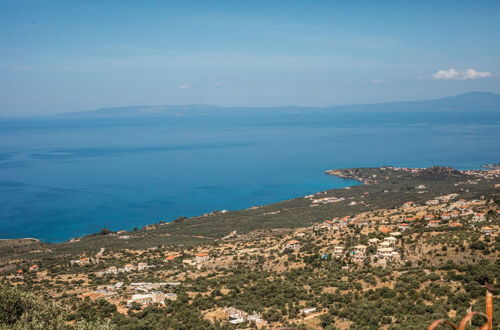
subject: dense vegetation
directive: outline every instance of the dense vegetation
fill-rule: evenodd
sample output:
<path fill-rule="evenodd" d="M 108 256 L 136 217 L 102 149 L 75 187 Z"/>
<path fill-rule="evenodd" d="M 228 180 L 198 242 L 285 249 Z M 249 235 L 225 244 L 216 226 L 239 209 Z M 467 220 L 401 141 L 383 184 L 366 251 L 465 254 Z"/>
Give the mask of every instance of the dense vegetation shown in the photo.
<path fill-rule="evenodd" d="M 266 272 L 258 272 L 243 268 L 235 269 L 226 275 L 217 276 L 212 274 L 189 281 L 177 291 L 179 299 L 162 308 L 152 306 L 141 310 L 130 309 L 127 317 L 117 312 L 116 307 L 103 300 L 96 301 L 72 299 L 74 306 L 69 311 L 28 294 L 19 289 L 2 287 L 0 291 L 0 322 L 5 329 L 60 329 L 65 328 L 88 329 L 160 329 L 164 328 L 181 329 L 219 329 L 233 327 L 204 320 L 200 311 L 218 307 L 233 306 L 248 312 L 262 312 L 267 321 L 286 323 L 300 315 L 299 301 L 306 301 L 309 307 L 325 308 L 329 311 L 320 317 L 320 326 L 326 329 L 334 329 L 335 319 L 346 321 L 350 329 L 376 329 L 386 324 L 391 329 L 424 329 L 433 319 L 448 318 L 450 309 L 457 312 L 452 320 L 457 321 L 464 316 L 472 301 L 474 310 L 484 311 L 484 282 L 498 283 L 500 272 L 499 264 L 483 261 L 475 265 L 456 265 L 450 262 L 440 268 L 426 269 L 415 268 L 389 269 L 375 269 L 367 268 L 352 272 L 343 271 L 339 266 L 327 261 L 318 263 L 311 259 L 305 267 L 278 275 Z M 187 290 L 199 292 L 193 299 L 188 298 Z M 495 307 L 495 320 L 500 319 L 500 306 Z M 108 324 L 97 320 L 109 320 Z M 227 290 L 223 295 L 221 287 Z"/>

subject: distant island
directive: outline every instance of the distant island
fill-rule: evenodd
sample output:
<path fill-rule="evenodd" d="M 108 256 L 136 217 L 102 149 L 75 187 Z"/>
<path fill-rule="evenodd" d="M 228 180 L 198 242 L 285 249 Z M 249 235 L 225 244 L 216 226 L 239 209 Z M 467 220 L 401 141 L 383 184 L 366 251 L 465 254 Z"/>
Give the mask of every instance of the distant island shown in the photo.
<path fill-rule="evenodd" d="M 239 106 L 229 107 L 210 105 L 147 105 L 106 108 L 90 111 L 64 113 L 43 118 L 62 119 L 80 118 L 82 119 L 154 117 L 189 116 L 256 115 L 295 113 L 328 113 L 337 112 L 341 113 L 348 112 L 422 112 L 481 111 L 500 111 L 500 95 L 488 92 L 471 92 L 463 94 L 431 100 L 398 102 L 320 107 L 296 106 L 264 107 L 243 107 Z"/>

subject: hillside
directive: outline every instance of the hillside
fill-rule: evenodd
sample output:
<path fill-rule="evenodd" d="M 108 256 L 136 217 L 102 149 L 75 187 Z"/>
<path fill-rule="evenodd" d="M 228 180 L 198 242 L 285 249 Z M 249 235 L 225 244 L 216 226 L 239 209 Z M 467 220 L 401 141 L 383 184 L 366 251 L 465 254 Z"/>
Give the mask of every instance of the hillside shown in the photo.
<path fill-rule="evenodd" d="M 300 329 L 424 329 L 434 320 L 445 318 L 457 324 L 468 310 L 483 311 L 485 284 L 499 285 L 500 169 L 460 171 L 445 167 L 415 168 L 380 167 L 331 170 L 328 174 L 357 179 L 365 184 L 347 189 L 333 190 L 275 204 L 232 212 L 217 212 L 168 224 L 155 224 L 134 232 L 110 232 L 106 231 L 63 244 L 41 244 L 34 241 L 7 242 L 11 249 L 4 250 L 0 265 L 0 307 L 5 313 L 0 325 L 30 328 L 36 322 L 42 322 L 49 328 L 88 329 L 219 329 L 293 327 Z M 12 301 L 19 307 L 18 313 L 9 313 Z M 495 304 L 494 320 L 500 319 L 500 308 Z M 40 304 L 41 296 L 49 303 Z M 36 251 L 25 250 L 31 245 Z"/>

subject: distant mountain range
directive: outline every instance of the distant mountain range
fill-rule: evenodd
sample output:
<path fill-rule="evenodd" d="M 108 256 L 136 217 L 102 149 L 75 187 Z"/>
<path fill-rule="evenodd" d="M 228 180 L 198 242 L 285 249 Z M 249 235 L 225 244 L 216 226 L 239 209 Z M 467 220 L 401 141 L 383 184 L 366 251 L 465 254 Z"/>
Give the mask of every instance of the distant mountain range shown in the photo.
<path fill-rule="evenodd" d="M 78 118 L 96 119 L 101 118 L 130 118 L 153 117 L 190 116 L 239 115 L 294 113 L 368 112 L 426 112 L 449 111 L 500 111 L 500 95 L 488 92 L 471 92 L 454 96 L 429 100 L 385 103 L 320 107 L 303 107 L 295 106 L 273 107 L 225 107 L 210 105 L 151 105 L 105 108 L 92 111 L 66 113 L 55 115 L 50 117 L 63 119 Z"/>

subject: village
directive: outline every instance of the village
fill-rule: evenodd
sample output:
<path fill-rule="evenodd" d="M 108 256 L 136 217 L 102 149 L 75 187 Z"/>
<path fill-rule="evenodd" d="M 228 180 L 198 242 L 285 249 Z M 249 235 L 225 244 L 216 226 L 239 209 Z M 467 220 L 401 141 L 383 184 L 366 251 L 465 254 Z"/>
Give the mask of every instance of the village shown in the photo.
<path fill-rule="evenodd" d="M 2 281 L 17 284 L 27 281 L 33 285 L 64 289 L 51 289 L 51 295 L 57 299 L 70 295 L 84 299 L 103 299 L 115 306 L 118 312 L 125 314 L 152 306 L 167 306 L 178 299 L 178 293 L 185 292 L 190 298 L 211 293 L 196 291 L 195 281 L 206 276 L 220 276 L 239 267 L 244 267 L 251 270 L 281 274 L 304 267 L 306 259 L 316 258 L 320 262 L 338 265 L 345 273 L 352 273 L 364 268 L 394 269 L 419 263 L 427 259 L 434 265 L 439 263 L 439 246 L 445 251 L 447 238 L 439 245 L 435 243 L 439 236 L 466 236 L 483 243 L 497 240 L 500 220 L 500 208 L 497 202 L 483 198 L 475 200 L 465 200 L 455 193 L 436 197 L 419 204 L 409 201 L 396 208 L 364 212 L 340 218 L 331 218 L 310 226 L 268 235 L 240 235 L 234 232 L 220 240 L 191 248 L 174 248 L 160 247 L 140 250 L 109 251 L 102 248 L 97 254 L 83 253 L 79 258 L 48 265 L 34 264 L 17 269 L 14 273 L 3 276 Z M 266 327 L 274 322 L 265 319 L 262 312 L 238 309 L 234 305 L 203 311 L 203 317 L 210 322 L 225 322 L 232 325 L 251 324 L 256 327 Z M 326 311 L 303 302 L 299 305 L 300 311 L 296 317 L 299 321 L 322 315 Z M 336 198 L 325 198 L 320 194 L 306 196 L 313 206 L 319 203 L 336 203 Z M 469 253 L 453 255 L 453 259 L 467 258 L 474 259 L 474 253 Z M 498 258 L 498 251 L 494 250 L 491 258 Z M 469 251 L 472 242 L 465 243 Z"/>

